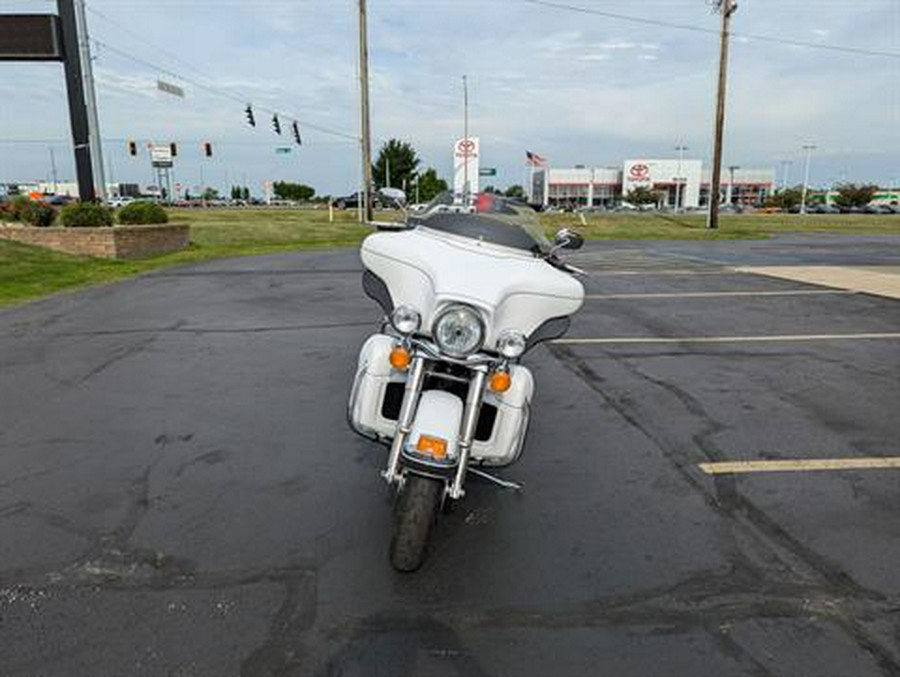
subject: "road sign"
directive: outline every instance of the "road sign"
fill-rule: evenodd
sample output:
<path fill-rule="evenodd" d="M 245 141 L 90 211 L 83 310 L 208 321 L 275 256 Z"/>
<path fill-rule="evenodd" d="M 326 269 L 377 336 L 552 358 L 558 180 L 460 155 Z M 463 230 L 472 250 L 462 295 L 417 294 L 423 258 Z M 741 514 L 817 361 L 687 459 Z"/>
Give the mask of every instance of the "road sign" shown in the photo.
<path fill-rule="evenodd" d="M 185 95 L 183 88 L 165 81 L 158 79 L 157 82 L 157 89 L 161 91 L 183 99 Z"/>
<path fill-rule="evenodd" d="M 168 144 L 164 145 L 152 145 L 150 149 L 151 153 L 151 162 L 153 167 L 162 168 L 171 168 L 173 164 L 171 145 Z"/>
<path fill-rule="evenodd" d="M 495 168 L 484 167 L 479 169 L 479 176 L 484 177 L 497 176 L 497 169 Z"/>

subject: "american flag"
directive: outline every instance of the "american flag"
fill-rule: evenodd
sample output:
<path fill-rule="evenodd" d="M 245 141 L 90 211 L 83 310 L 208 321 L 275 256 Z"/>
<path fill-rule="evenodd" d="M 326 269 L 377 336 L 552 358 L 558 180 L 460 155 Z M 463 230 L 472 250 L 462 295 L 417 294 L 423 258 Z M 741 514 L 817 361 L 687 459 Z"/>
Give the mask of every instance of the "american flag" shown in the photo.
<path fill-rule="evenodd" d="M 537 154 L 530 151 L 526 151 L 526 162 L 529 166 L 536 167 L 541 167 L 546 166 L 547 162 L 546 159 Z"/>

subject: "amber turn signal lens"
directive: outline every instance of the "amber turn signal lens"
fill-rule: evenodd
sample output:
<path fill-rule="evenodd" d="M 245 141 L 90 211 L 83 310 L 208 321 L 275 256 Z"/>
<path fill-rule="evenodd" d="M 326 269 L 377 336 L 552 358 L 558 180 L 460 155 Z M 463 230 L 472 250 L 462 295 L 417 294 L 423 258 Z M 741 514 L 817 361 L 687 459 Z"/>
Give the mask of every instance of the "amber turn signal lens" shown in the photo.
<path fill-rule="evenodd" d="M 424 455 L 428 455 L 437 460 L 442 460 L 446 457 L 447 451 L 447 442 L 443 439 L 425 435 L 421 435 L 417 444 L 417 451 Z"/>
<path fill-rule="evenodd" d="M 511 378 L 509 372 L 505 371 L 497 371 L 492 374 L 490 381 L 490 388 L 496 392 L 505 392 L 511 387 Z"/>
<path fill-rule="evenodd" d="M 390 353 L 389 358 L 390 363 L 393 368 L 399 370 L 406 370 L 409 366 L 411 362 L 411 356 L 408 350 L 402 346 L 395 346 Z"/>

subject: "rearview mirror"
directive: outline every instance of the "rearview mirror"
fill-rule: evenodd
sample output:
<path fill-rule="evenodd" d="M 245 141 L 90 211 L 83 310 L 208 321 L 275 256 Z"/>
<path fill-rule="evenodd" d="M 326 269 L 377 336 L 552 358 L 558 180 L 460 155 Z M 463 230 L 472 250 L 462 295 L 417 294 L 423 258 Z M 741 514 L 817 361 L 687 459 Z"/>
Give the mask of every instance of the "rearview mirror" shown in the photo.
<path fill-rule="evenodd" d="M 578 233 L 565 227 L 557 232 L 554 239 L 554 244 L 556 248 L 576 250 L 582 247 L 584 241 L 582 236 Z"/>

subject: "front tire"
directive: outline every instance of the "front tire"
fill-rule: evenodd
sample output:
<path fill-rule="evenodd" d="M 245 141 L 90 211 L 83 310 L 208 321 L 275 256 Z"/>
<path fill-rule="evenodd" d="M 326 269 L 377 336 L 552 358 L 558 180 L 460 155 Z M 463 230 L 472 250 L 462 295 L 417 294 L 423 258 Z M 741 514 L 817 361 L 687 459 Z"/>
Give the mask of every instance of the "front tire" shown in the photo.
<path fill-rule="evenodd" d="M 444 483 L 440 480 L 409 474 L 398 494 L 395 509 L 393 533 L 390 548 L 390 560 L 393 567 L 400 572 L 411 572 L 417 570 L 423 563 L 429 536 L 444 491 Z"/>

